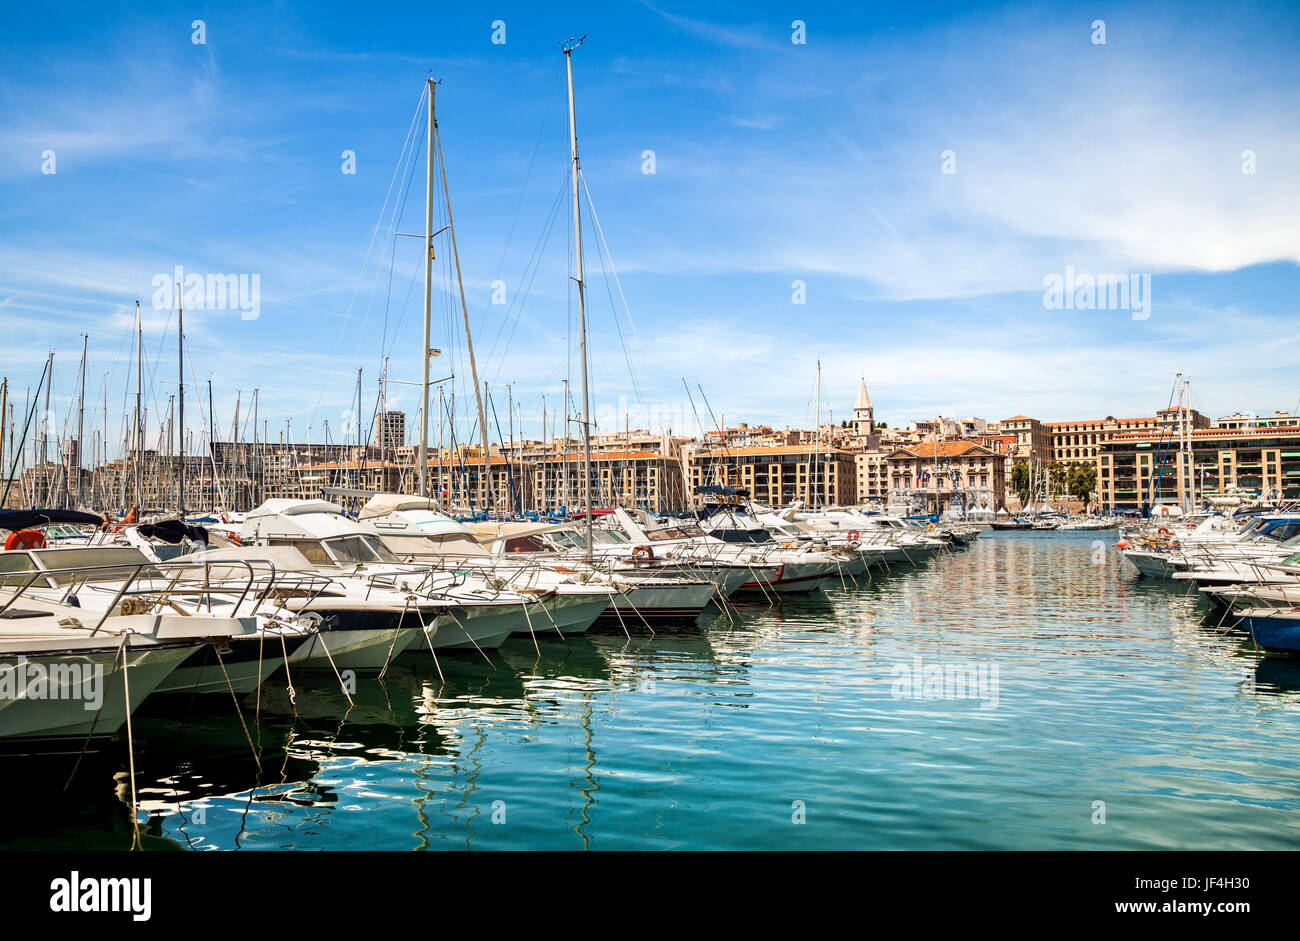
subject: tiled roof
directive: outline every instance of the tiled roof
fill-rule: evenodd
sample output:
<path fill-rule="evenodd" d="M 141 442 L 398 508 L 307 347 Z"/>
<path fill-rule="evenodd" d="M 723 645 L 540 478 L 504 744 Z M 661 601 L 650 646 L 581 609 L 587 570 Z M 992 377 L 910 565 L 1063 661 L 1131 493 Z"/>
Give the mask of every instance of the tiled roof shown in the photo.
<path fill-rule="evenodd" d="M 960 456 L 976 450 L 994 453 L 975 442 L 963 440 L 955 441 L 931 442 L 927 442 L 898 449 L 895 454 L 902 452 L 920 458 L 947 457 Z"/>

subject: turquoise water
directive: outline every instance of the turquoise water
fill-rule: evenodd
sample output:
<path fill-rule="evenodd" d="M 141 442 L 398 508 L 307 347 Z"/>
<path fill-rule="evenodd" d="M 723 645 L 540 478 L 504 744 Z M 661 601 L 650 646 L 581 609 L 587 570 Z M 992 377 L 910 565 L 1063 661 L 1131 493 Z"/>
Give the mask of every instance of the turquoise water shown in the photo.
<path fill-rule="evenodd" d="M 245 702 L 249 733 L 261 745 L 261 773 L 228 697 L 148 709 L 135 720 L 137 782 L 148 846 L 195 849 L 821 849 L 1290 848 L 1300 843 L 1300 663 L 1261 657 L 1179 584 L 1136 580 L 1112 549 L 1115 534 L 984 534 L 973 547 L 919 567 L 874 574 L 868 584 L 711 617 L 698 630 L 627 638 L 621 634 L 555 639 L 514 638 L 487 663 L 478 654 L 442 656 L 443 684 L 428 656 L 406 655 L 386 681 L 362 680 L 352 709 L 328 679 L 296 677 L 296 718 L 283 681 L 264 688 L 257 720 Z M 85 759 L 67 791 L 68 759 L 5 759 L 8 804 L 29 809 L 0 823 L 0 844 L 13 848 L 128 846 L 124 747 Z M 920 683 L 910 697 L 901 680 L 914 672 L 920 666 L 973 670 L 974 683 Z"/>

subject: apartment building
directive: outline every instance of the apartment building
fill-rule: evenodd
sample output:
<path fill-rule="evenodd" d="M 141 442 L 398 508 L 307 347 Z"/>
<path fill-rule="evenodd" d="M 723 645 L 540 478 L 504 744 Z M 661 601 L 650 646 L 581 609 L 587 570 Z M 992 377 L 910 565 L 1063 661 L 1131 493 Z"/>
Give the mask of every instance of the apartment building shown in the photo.
<path fill-rule="evenodd" d="M 783 506 L 799 500 L 809 505 L 839 505 L 857 503 L 857 478 L 856 455 L 851 451 L 806 445 L 795 446 L 733 448 L 692 451 L 687 457 L 687 480 L 691 493 L 700 485 L 719 484 L 748 489 L 755 501 L 775 506 Z"/>
<path fill-rule="evenodd" d="M 1104 508 L 1140 510 L 1145 503 L 1183 504 L 1188 498 L 1196 505 L 1228 496 L 1261 497 L 1269 501 L 1300 498 L 1300 425 L 1250 429 L 1225 427 L 1197 428 L 1191 432 L 1192 468 L 1180 459 L 1177 439 L 1165 434 L 1145 432 L 1116 435 L 1104 444 L 1098 457 L 1098 488 Z"/>

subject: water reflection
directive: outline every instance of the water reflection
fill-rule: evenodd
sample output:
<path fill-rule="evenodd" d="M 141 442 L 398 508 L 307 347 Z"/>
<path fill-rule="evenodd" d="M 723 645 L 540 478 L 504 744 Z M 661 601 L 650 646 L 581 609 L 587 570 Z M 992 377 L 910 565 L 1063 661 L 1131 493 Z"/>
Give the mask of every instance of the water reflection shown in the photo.
<path fill-rule="evenodd" d="M 734 605 L 691 631 L 520 638 L 487 655 L 403 653 L 383 679 L 359 678 L 349 700 L 331 674 L 282 676 L 240 703 L 243 723 L 225 696 L 152 702 L 134 723 L 139 810 L 149 848 L 586 848 L 1151 847 L 1212 845 L 1286 845 L 1298 836 L 1292 819 L 1300 778 L 1278 762 L 1293 757 L 1300 724 L 1300 663 L 1265 658 L 1183 583 L 1133 578 L 1108 540 L 1036 533 L 983 536 L 971 549 L 805 598 Z M 64 791 L 75 756 L 10 763 L 0 785 L 16 803 L 40 794 L 39 813 L 10 816 L 0 837 L 7 848 L 130 846 L 125 747 L 113 742 L 100 754 L 86 755 Z M 1002 686 L 995 710 L 960 700 L 900 700 L 891 694 L 897 665 L 925 662 L 997 664 Z M 1121 811 L 1103 833 L 1073 814 L 1099 787 Z M 815 809 L 804 827 L 791 829 L 790 805 L 796 799 Z"/>

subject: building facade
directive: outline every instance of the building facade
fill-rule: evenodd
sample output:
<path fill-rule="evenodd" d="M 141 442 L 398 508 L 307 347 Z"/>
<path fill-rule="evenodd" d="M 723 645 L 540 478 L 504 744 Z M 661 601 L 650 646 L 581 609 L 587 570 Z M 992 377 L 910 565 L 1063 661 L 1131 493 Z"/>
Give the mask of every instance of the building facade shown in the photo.
<path fill-rule="evenodd" d="M 1015 436 L 1015 445 L 1010 455 L 1014 462 L 1029 461 L 1037 461 L 1050 462 L 1052 458 L 1052 438 L 1048 427 L 1038 420 L 1024 415 L 1017 415 L 999 422 L 999 434 Z"/>
<path fill-rule="evenodd" d="M 927 512 L 942 512 L 949 509 L 983 510 L 996 511 L 1002 504 L 1006 487 L 1005 456 L 974 441 L 959 440 L 931 442 L 895 449 L 887 458 L 891 502 L 925 507 Z"/>
<path fill-rule="evenodd" d="M 1251 430 L 1215 427 L 1195 429 L 1191 432 L 1191 461 L 1181 458 L 1177 439 L 1167 434 L 1135 433 L 1115 436 L 1103 445 L 1098 458 L 1098 488 L 1103 508 L 1121 510 L 1141 510 L 1146 504 L 1197 505 L 1227 497 L 1260 498 L 1270 501 L 1300 498 L 1300 426 L 1293 425 Z"/>
<path fill-rule="evenodd" d="M 856 482 L 856 460 L 854 452 L 810 446 L 787 446 L 783 447 L 756 447 L 693 451 L 687 458 L 688 485 L 692 495 L 697 486 L 718 484 L 748 489 L 755 501 L 773 506 L 785 506 L 798 500 L 809 506 L 843 505 L 857 503 Z"/>

